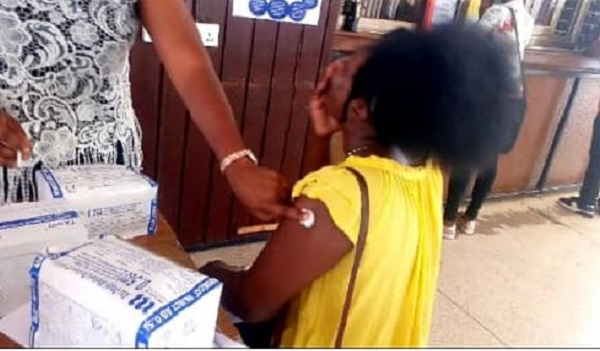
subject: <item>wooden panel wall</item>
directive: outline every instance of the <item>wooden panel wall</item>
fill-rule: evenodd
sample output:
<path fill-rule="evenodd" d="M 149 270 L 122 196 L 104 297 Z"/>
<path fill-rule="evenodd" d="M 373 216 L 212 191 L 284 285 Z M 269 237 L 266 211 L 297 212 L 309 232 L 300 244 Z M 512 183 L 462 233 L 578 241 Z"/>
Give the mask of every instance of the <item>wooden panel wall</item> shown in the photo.
<path fill-rule="evenodd" d="M 594 120 L 598 111 L 597 109 L 600 98 L 600 78 L 583 78 L 581 82 L 570 113 L 569 119 L 566 125 L 559 145 L 549 173 L 546 186 L 549 187 L 561 185 L 578 184 L 582 182 L 589 159 L 588 155 L 592 136 Z"/>
<path fill-rule="evenodd" d="M 528 191 L 534 189 L 538 181 L 545 163 L 554 135 L 568 96 L 572 82 L 569 78 L 547 75 L 529 75 L 527 79 L 527 100 L 528 107 L 527 114 L 514 149 L 507 155 L 502 156 L 499 163 L 498 173 L 493 192 L 498 193 L 507 193 Z"/>
<path fill-rule="evenodd" d="M 262 164 L 281 172 L 292 182 L 308 171 L 321 166 L 324 161 L 323 142 L 311 136 L 307 110 L 308 97 L 328 58 L 341 0 L 322 0 L 320 25 L 314 27 L 237 18 L 231 15 L 232 0 L 196 0 L 188 3 L 198 22 L 221 24 L 220 47 L 208 49 L 214 66 L 220 77 L 246 143 L 260 158 Z M 137 43 L 132 54 L 132 84 L 134 104 L 143 129 L 144 166 L 145 172 L 160 183 L 159 205 L 162 212 L 177 232 L 183 245 L 189 248 L 204 244 L 225 241 L 234 237 L 238 227 L 252 223 L 252 219 L 233 197 L 225 180 L 220 173 L 215 160 L 202 136 L 191 122 L 188 113 L 173 88 L 150 44 Z"/>

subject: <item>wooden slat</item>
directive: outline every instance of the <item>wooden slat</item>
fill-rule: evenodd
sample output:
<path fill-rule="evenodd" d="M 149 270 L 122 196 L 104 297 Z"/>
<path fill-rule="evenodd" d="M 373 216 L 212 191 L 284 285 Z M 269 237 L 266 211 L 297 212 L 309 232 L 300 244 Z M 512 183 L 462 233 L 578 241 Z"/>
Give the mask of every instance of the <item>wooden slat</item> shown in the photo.
<path fill-rule="evenodd" d="M 185 159 L 185 171 L 183 175 L 181 188 L 180 237 L 182 244 L 187 247 L 197 245 L 206 241 L 207 220 L 210 210 L 210 204 L 213 162 L 214 157 L 204 137 L 191 122 L 187 132 L 187 139 Z M 216 48 L 207 48 L 215 71 L 220 73 L 223 54 L 223 45 L 225 32 L 223 26 L 226 15 L 226 3 L 221 0 L 205 0 L 196 2 L 196 11 L 195 16 L 197 21 L 207 23 L 221 23 L 221 28 L 219 41 L 220 45 Z"/>
<path fill-rule="evenodd" d="M 581 80 L 579 87 L 575 96 L 569 118 L 564 130 L 552 162 L 546 185 L 547 187 L 569 184 L 578 184 L 583 181 L 589 160 L 588 154 L 592 140 L 595 120 L 598 112 L 598 106 L 600 102 L 600 78 L 587 78 Z M 541 102 L 532 102 L 527 105 L 541 105 Z M 549 94 L 546 98 L 550 98 Z M 525 154 L 524 150 L 521 154 Z M 540 153 L 537 155 L 544 155 Z"/>
<path fill-rule="evenodd" d="M 278 26 L 276 23 L 267 21 L 256 21 L 255 24 L 251 57 L 245 111 L 244 110 L 245 117 L 243 123 L 243 135 L 246 146 L 255 152 L 260 160 L 262 157 L 261 148 L 263 136 L 266 124 L 266 119 L 270 96 L 270 87 L 273 69 L 273 63 L 275 55 L 277 32 L 278 34 Z M 248 213 L 239 202 L 235 201 L 233 205 L 231 225 L 229 231 L 231 233 L 236 233 L 239 227 L 253 223 L 253 220 Z"/>
<path fill-rule="evenodd" d="M 163 80 L 163 93 L 161 97 L 160 124 L 157 161 L 158 165 L 157 179 L 160 185 L 159 190 L 159 206 L 166 219 L 178 233 L 179 229 L 179 209 L 182 175 L 185 147 L 185 139 L 187 124 L 187 111 L 185 106 L 166 74 Z M 192 4 L 192 0 L 187 0 L 187 5 L 191 10 Z"/>
<path fill-rule="evenodd" d="M 324 35 L 324 39 L 322 43 L 320 58 L 320 75 L 321 75 L 329 62 L 334 36 L 337 29 L 337 21 L 341 6 L 343 0 L 330 0 L 324 2 L 329 4 L 329 10 L 324 13 L 327 23 Z"/>
<path fill-rule="evenodd" d="M 182 181 L 181 188 L 180 217 L 180 228 L 179 237 L 182 244 L 186 247 L 198 244 L 204 240 L 205 225 L 208 206 L 209 188 L 211 176 L 211 152 L 203 136 L 195 126 L 190 125 L 187 132 L 188 134 L 186 146 L 185 161 L 185 170 Z"/>
<path fill-rule="evenodd" d="M 156 180 L 157 170 L 157 164 L 156 160 L 159 123 L 159 119 L 160 99 L 162 91 L 162 69 L 161 64 L 152 45 L 144 43 L 139 38 L 131 53 L 131 60 L 134 64 L 131 65 L 131 80 L 133 107 L 139 117 L 140 124 L 143 131 L 142 142 L 142 148 L 144 156 L 143 168 L 145 174 Z"/>
<path fill-rule="evenodd" d="M 262 161 L 264 165 L 276 170 L 280 168 L 283 157 L 282 151 L 285 147 L 286 137 L 292 112 L 293 90 L 294 79 L 297 71 L 300 44 L 302 39 L 302 27 L 294 24 L 285 24 L 281 23 L 277 40 L 277 46 L 271 86 L 271 98 L 268 112 L 267 123 L 264 137 Z"/>
<path fill-rule="evenodd" d="M 237 233 L 237 235 L 244 235 L 261 234 L 266 233 L 273 232 L 277 230 L 279 226 L 279 224 L 258 224 L 260 225 L 246 226 L 238 228 Z"/>
<path fill-rule="evenodd" d="M 270 88 L 273 71 L 273 64 L 275 57 L 275 50 L 277 46 L 278 25 L 274 22 L 262 21 L 257 21 L 254 33 L 253 44 L 252 59 L 250 65 L 248 94 L 243 127 L 245 144 L 262 158 L 262 152 L 261 148 L 263 135 L 266 125 L 266 120 L 270 97 Z"/>
<path fill-rule="evenodd" d="M 283 173 L 289 180 L 294 181 L 301 177 L 302 163 L 307 135 L 309 132 L 309 125 L 308 102 L 318 77 L 321 53 L 327 22 L 327 16 L 321 16 L 318 27 L 312 27 L 308 26 L 304 27 L 303 39 L 294 86 L 295 92 L 289 131 L 287 137 L 287 142 L 281 169 Z M 322 3 L 322 13 L 327 13 L 327 4 Z"/>
<path fill-rule="evenodd" d="M 328 163 L 329 159 L 328 154 L 329 149 L 328 140 L 323 138 L 319 138 L 312 133 L 308 133 L 305 145 L 302 173 L 305 174 L 319 168 Z M 327 2 L 330 9 L 323 14 L 327 16 L 327 24 L 321 49 L 319 69 L 319 75 L 320 77 L 327 66 L 330 60 L 331 49 L 333 42 L 333 37 L 336 30 L 338 14 L 340 13 L 341 0 L 331 0 Z"/>
<path fill-rule="evenodd" d="M 540 176 L 554 136 L 561 114 L 565 106 L 572 83 L 569 79 L 549 76 L 529 76 L 526 81 L 527 89 L 527 113 L 517 141 L 511 153 L 500 157 L 498 173 L 493 189 L 493 193 L 505 193 L 530 190 L 534 188 Z"/>
<path fill-rule="evenodd" d="M 159 184 L 159 206 L 165 217 L 173 226 L 177 231 L 179 228 L 178 218 L 179 210 L 179 199 L 183 159 L 184 161 L 184 139 L 186 128 L 186 119 L 187 111 L 182 101 L 169 80 L 165 79 L 163 85 L 163 89 L 161 113 L 161 127 L 159 133 L 158 168 L 157 177 Z"/>
<path fill-rule="evenodd" d="M 229 101 L 233 109 L 236 120 L 239 124 L 243 119 L 248 70 L 251 52 L 253 21 L 241 18 L 233 17 L 230 9 L 234 0 L 229 0 L 230 7 L 227 12 L 227 22 L 223 56 L 222 79 Z M 229 233 L 231 207 L 233 202 L 233 197 L 228 184 L 216 165 L 213 168 L 213 181 L 211 186 L 212 192 L 210 200 L 210 213 L 208 217 L 206 241 L 208 243 L 226 240 Z"/>

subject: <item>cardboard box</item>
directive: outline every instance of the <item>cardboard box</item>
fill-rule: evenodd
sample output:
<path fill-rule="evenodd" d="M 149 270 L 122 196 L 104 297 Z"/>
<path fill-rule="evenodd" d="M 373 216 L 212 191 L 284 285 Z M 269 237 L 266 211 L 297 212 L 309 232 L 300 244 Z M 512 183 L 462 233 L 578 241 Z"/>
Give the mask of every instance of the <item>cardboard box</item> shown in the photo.
<path fill-rule="evenodd" d="M 213 343 L 222 286 L 219 281 L 183 267 L 113 236 L 108 236 L 91 242 L 59 255 L 44 255 L 37 258 L 31 270 L 32 292 L 31 347 L 134 347 L 138 348 L 157 347 L 192 347 L 196 348 L 213 347 Z"/>
<path fill-rule="evenodd" d="M 68 209 L 64 201 L 57 201 L 51 205 L 38 203 L 26 203 L 3 206 L 0 212 L 0 318 L 30 299 L 30 291 L 29 268 L 37 255 L 48 250 L 53 251 L 60 250 L 66 247 L 86 241 L 88 237 L 87 231 L 82 225 L 77 212 Z"/>
<path fill-rule="evenodd" d="M 127 239 L 137 236 L 156 233 L 157 227 L 157 220 L 158 210 L 157 195 L 158 187 L 156 183 L 145 176 L 123 166 L 115 165 L 95 165 L 91 166 L 74 166 L 55 169 L 43 168 L 36 173 L 40 201 L 50 201 L 58 199 L 64 199 L 68 201 L 71 207 L 78 211 L 90 235 L 90 239 L 96 238 L 102 235 L 115 235 Z"/>

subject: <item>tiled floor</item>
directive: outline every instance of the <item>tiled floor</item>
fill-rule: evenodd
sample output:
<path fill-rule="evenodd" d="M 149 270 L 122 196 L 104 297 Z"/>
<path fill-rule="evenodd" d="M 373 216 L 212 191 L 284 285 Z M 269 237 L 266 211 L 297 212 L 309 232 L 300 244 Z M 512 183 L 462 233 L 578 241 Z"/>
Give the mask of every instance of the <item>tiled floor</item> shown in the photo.
<path fill-rule="evenodd" d="M 488 203 L 482 214 L 478 235 L 470 237 L 461 236 L 454 242 L 444 242 L 443 259 L 431 337 L 431 346 L 600 346 L 600 219 L 585 219 L 568 213 L 554 205 L 558 195 Z M 261 243 L 193 254 L 193 258 L 198 264 L 217 257 L 231 263 L 245 265 L 251 263 L 262 247 Z"/>

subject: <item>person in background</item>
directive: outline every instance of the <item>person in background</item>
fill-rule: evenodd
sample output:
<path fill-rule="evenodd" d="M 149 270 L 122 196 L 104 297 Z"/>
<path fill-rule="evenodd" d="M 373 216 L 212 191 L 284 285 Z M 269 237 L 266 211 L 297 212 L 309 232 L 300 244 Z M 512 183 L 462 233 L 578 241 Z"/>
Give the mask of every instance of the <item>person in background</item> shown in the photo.
<path fill-rule="evenodd" d="M 284 203 L 290 199 L 286 181 L 274 172 L 257 166 L 253 155 L 246 147 L 236 127 L 231 110 L 185 2 L 181 0 L 128 0 L 112 1 L 90 0 L 70 1 L 24 0 L 0 0 L 0 133 L 0 204 L 37 199 L 32 171 L 41 163 L 51 167 L 73 164 L 123 164 L 139 170 L 142 163 L 141 134 L 138 122 L 132 107 L 129 77 L 129 53 L 142 25 L 147 29 L 170 78 L 189 110 L 193 121 L 203 134 L 221 162 L 226 177 L 235 194 L 257 217 L 267 220 L 283 216 L 298 218 L 299 212 Z M 28 166 L 16 169 L 18 154 L 28 161 Z"/>
<path fill-rule="evenodd" d="M 246 343 L 256 347 L 417 347 L 427 345 L 440 262 L 443 188 L 442 165 L 458 163 L 475 165 L 485 163 L 499 149 L 501 132 L 506 126 L 507 96 L 513 93 L 510 64 L 504 47 L 475 28 L 440 27 L 430 32 L 394 31 L 386 35 L 372 48 L 335 62 L 328 68 L 311 101 L 310 108 L 314 131 L 319 136 L 328 137 L 337 131 L 342 131 L 347 158 L 339 164 L 322 168 L 297 183 L 293 192 L 296 206 L 313 214 L 312 222 L 285 220 L 272 236 L 251 268 L 245 269 L 230 266 L 220 260 L 208 263 L 199 271 L 223 281 L 222 302 L 227 310 L 248 323 L 265 323 L 276 318 L 278 322 L 267 337 L 251 339 L 267 340 L 267 344 Z M 360 186 L 361 176 L 366 184 Z"/>
<path fill-rule="evenodd" d="M 480 0 L 469 0 L 467 4 L 466 14 L 465 15 L 465 19 L 467 23 L 474 23 L 478 21 L 480 17 L 479 9 L 480 10 L 482 3 L 482 1 Z"/>
<path fill-rule="evenodd" d="M 578 197 L 559 198 L 558 204 L 565 208 L 582 216 L 588 218 L 593 218 L 600 207 L 598 199 L 600 191 L 600 100 L 598 106 L 598 111 L 594 121 L 593 131 L 591 144 L 589 152 L 589 157 L 588 166 L 585 174 L 583 183 L 580 189 Z"/>
<path fill-rule="evenodd" d="M 457 234 L 457 230 L 465 234 L 470 235 L 475 234 L 478 215 L 493 186 L 497 173 L 498 154 L 489 163 L 475 170 L 471 168 L 459 166 L 453 168 L 450 175 L 447 199 L 444 212 L 444 238 L 448 240 L 454 240 Z M 479 21 L 479 25 L 490 33 L 498 34 L 512 43 L 512 47 L 518 48 L 518 50 L 512 50 L 513 56 L 513 68 L 512 75 L 516 81 L 522 82 L 522 75 L 520 63 L 533 32 L 534 20 L 528 13 L 522 0 L 506 0 L 500 1 L 488 8 Z M 460 205 L 471 180 L 472 173 L 476 173 L 476 179 L 471 195 L 471 201 L 464 214 L 459 218 L 458 213 Z M 507 134 L 508 146 L 503 152 L 508 152 L 513 146 L 519 133 L 520 123 Z M 525 90 L 519 82 L 521 93 Z"/>

